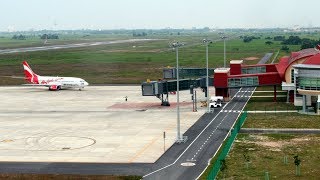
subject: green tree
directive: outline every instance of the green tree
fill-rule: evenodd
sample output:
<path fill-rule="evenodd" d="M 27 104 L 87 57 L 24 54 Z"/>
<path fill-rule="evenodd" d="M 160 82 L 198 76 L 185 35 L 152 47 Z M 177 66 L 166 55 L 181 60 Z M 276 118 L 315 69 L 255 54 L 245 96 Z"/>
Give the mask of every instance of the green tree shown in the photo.
<path fill-rule="evenodd" d="M 294 163 L 296 167 L 296 175 L 299 176 L 300 176 L 300 165 L 301 161 L 298 156 L 299 155 L 296 155 L 292 158 L 294 158 Z"/>
<path fill-rule="evenodd" d="M 285 36 L 275 36 L 274 39 L 274 41 L 284 41 L 285 40 Z"/>
<path fill-rule="evenodd" d="M 281 48 L 282 51 L 289 52 L 289 47 L 285 45 L 284 44 Z"/>
<path fill-rule="evenodd" d="M 290 37 L 282 42 L 283 44 L 290 45 L 300 45 L 302 42 L 301 38 L 298 36 L 290 36 Z"/>
<path fill-rule="evenodd" d="M 220 170 L 223 174 L 223 178 L 225 178 L 227 170 L 227 165 L 225 159 L 221 159 L 223 160 L 220 160 L 220 165 L 221 163 Z"/>
<path fill-rule="evenodd" d="M 246 149 L 244 154 L 243 155 L 245 160 L 246 166 L 247 170 L 249 166 L 250 159 L 249 155 L 247 155 L 248 150 Z"/>
<path fill-rule="evenodd" d="M 274 43 L 270 41 L 266 41 L 265 43 L 266 45 L 270 45 Z"/>
<path fill-rule="evenodd" d="M 44 34 L 40 36 L 40 39 L 48 39 L 48 35 L 46 34 Z"/>
<path fill-rule="evenodd" d="M 11 38 L 13 39 L 18 40 L 25 40 L 26 38 L 27 37 L 21 34 L 19 35 L 15 35 Z"/>
<path fill-rule="evenodd" d="M 25 40 L 27 38 L 23 35 L 21 33 L 18 37 L 19 40 Z"/>
<path fill-rule="evenodd" d="M 59 39 L 59 38 L 58 34 L 44 34 L 40 36 L 40 39 Z"/>
<path fill-rule="evenodd" d="M 301 49 L 312 48 L 319 44 L 320 42 L 320 40 L 316 41 L 318 40 L 316 40 L 305 38 L 302 39 Z"/>

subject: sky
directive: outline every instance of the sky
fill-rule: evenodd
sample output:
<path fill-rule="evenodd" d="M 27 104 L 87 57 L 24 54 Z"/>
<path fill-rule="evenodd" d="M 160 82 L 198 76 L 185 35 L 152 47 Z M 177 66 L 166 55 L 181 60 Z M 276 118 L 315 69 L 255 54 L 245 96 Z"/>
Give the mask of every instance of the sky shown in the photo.
<path fill-rule="evenodd" d="M 49 30 L 82 29 L 152 29 L 175 28 L 201 28 L 205 27 L 214 28 L 273 28 L 278 27 L 282 28 L 298 26 L 303 27 L 320 27 L 320 22 L 318 14 L 318 10 L 320 6 L 320 0 L 1 0 L 0 23 L 0 31 L 6 31 L 37 30 L 45 29 Z"/>

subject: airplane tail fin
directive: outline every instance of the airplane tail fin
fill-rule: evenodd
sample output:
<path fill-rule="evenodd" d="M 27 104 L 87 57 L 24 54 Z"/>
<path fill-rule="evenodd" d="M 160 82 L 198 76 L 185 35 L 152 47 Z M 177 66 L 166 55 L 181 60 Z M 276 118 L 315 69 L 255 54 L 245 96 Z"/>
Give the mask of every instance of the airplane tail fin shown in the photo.
<path fill-rule="evenodd" d="M 33 72 L 31 68 L 25 60 L 23 63 L 24 72 L 25 76 L 25 80 L 29 81 L 27 82 L 38 84 L 38 75 Z"/>

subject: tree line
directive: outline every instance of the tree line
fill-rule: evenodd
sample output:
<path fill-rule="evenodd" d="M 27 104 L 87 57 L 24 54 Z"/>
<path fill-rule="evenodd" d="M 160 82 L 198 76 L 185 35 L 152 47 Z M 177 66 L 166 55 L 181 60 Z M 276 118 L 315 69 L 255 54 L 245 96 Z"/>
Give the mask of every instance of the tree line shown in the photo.
<path fill-rule="evenodd" d="M 255 39 L 260 39 L 260 37 L 252 36 L 240 36 L 240 40 L 241 39 L 244 41 L 242 42 L 248 43 Z"/>
<path fill-rule="evenodd" d="M 300 45 L 300 47 L 301 49 L 312 48 L 316 46 L 318 44 L 320 44 L 320 39 L 318 40 L 311 39 L 307 38 L 301 38 L 298 36 L 289 36 L 287 40 L 285 37 L 286 36 L 276 36 L 272 39 L 275 41 L 282 41 L 281 44 L 285 45 L 283 46 L 290 45 Z"/>
<path fill-rule="evenodd" d="M 38 38 L 43 39 L 59 39 L 59 35 L 57 34 L 43 34 L 38 36 L 40 37 Z M 20 34 L 16 35 L 13 35 L 12 39 L 17 40 L 26 40 L 27 38 L 27 36 Z"/>
<path fill-rule="evenodd" d="M 298 36 L 290 36 L 289 38 L 284 40 L 283 42 L 282 40 L 282 44 L 287 45 L 300 45 L 301 49 L 311 48 L 315 47 L 318 44 L 320 44 L 320 39 L 318 40 L 311 39 L 307 38 L 302 38 L 302 39 Z"/>
<path fill-rule="evenodd" d="M 40 36 L 40 39 L 59 39 L 59 36 L 56 34 L 44 34 Z"/>
<path fill-rule="evenodd" d="M 12 39 L 17 40 L 25 40 L 26 38 L 27 37 L 21 34 L 19 35 L 14 35 L 12 38 Z"/>

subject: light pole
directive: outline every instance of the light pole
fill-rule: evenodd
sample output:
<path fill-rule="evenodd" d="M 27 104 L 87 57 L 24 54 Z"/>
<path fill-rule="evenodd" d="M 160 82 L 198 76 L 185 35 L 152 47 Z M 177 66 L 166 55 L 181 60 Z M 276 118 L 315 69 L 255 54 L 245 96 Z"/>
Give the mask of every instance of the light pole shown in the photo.
<path fill-rule="evenodd" d="M 207 91 L 206 89 L 207 105 L 207 110 L 208 114 L 210 112 L 210 108 L 209 103 L 210 105 L 209 98 L 210 100 L 209 95 L 209 79 L 208 64 L 208 45 L 212 43 L 212 41 L 207 39 L 203 39 L 203 42 L 206 46 L 206 76 L 207 74 L 206 79 L 206 83 Z"/>
<path fill-rule="evenodd" d="M 181 137 L 180 128 L 180 115 L 179 98 L 179 67 L 178 56 L 179 58 L 178 54 L 179 46 L 180 48 L 183 44 L 179 42 L 173 42 L 171 45 L 171 47 L 175 48 L 176 52 L 176 67 L 177 83 L 177 94 L 176 92 L 177 98 L 177 135 L 176 142 L 179 143 L 183 142 L 184 140 L 182 136 Z"/>
<path fill-rule="evenodd" d="M 228 37 L 225 36 L 220 37 L 223 39 L 224 43 L 224 68 L 226 68 L 226 44 L 225 39 Z"/>

